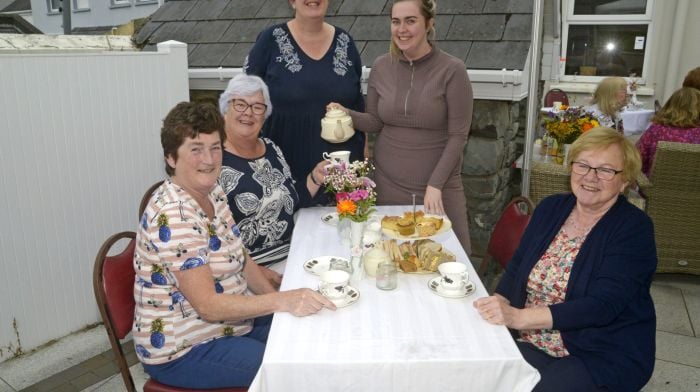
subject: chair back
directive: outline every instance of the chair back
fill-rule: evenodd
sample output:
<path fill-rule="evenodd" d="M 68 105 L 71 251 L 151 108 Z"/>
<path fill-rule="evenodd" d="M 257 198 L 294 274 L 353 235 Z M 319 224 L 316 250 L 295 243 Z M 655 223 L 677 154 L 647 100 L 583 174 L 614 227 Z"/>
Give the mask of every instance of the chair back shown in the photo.
<path fill-rule="evenodd" d="M 529 196 L 532 202 L 536 205 L 545 197 L 555 194 L 570 192 L 570 176 L 569 169 L 565 166 L 554 163 L 534 161 L 531 162 L 530 181 L 530 189 Z"/>
<path fill-rule="evenodd" d="M 647 198 L 646 209 L 653 221 L 657 248 L 658 263 L 657 272 L 688 273 L 700 275 L 700 145 L 661 141 L 657 145 L 648 186 L 640 185 Z"/>
<path fill-rule="evenodd" d="M 93 286 L 97 303 L 116 360 L 125 385 L 129 392 L 136 391 L 123 350 L 119 342 L 131 331 L 134 315 L 135 302 L 133 293 L 135 273 L 133 267 L 133 260 L 135 248 L 135 232 L 125 231 L 113 235 L 107 239 L 98 251 L 94 264 L 93 275 Z M 123 239 L 129 239 L 127 246 L 118 255 L 108 255 L 114 244 Z"/>
<path fill-rule="evenodd" d="M 497 262 L 504 268 L 510 260 L 519 244 L 522 235 L 531 218 L 534 208 L 533 203 L 527 198 L 522 196 L 518 196 L 511 201 L 505 208 L 493 229 L 488 246 L 487 251 L 496 262 Z"/>
<path fill-rule="evenodd" d="M 544 101 L 544 107 L 552 107 L 555 102 L 560 102 L 564 105 L 569 105 L 568 95 L 562 90 L 554 88 L 550 90 L 545 94 Z"/>
<path fill-rule="evenodd" d="M 139 208 L 138 217 L 139 220 L 143 214 L 148 203 L 152 195 L 155 191 L 164 181 L 162 180 L 155 183 L 149 187 L 142 197 Z"/>

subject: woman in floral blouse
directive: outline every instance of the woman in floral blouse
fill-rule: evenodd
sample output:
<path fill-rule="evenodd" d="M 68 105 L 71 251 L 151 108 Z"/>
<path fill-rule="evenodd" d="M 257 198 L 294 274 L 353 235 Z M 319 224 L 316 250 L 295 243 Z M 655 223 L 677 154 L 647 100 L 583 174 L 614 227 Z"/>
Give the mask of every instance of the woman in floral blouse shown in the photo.
<path fill-rule="evenodd" d="M 324 308 L 335 309 L 333 304 L 315 291 L 302 289 L 280 292 L 275 291 L 258 266 L 248 255 L 240 240 L 241 232 L 232 217 L 224 192 L 217 182 L 221 168 L 223 144 L 226 138 L 223 119 L 214 105 L 183 102 L 177 105 L 165 118 L 161 134 L 166 171 L 171 176 L 153 194 L 141 218 L 136 237 L 134 298 L 136 302 L 133 335 L 137 355 L 149 376 L 164 384 L 189 389 L 205 389 L 250 385 L 262 361 L 272 312 L 289 312 L 297 316 L 313 314 Z"/>
<path fill-rule="evenodd" d="M 351 160 L 362 160 L 364 156 L 365 136 L 363 132 L 355 132 L 352 138 L 342 143 L 330 143 L 321 138 L 321 120 L 325 115 L 327 103 L 334 101 L 356 110 L 363 110 L 364 106 L 360 86 L 362 68 L 359 53 L 350 35 L 340 28 L 324 22 L 329 0 L 310 1 L 306 0 L 288 0 L 294 11 L 294 18 L 287 22 L 273 26 L 261 32 L 249 54 L 244 69 L 246 73 L 261 77 L 269 88 L 274 111 L 265 123 L 262 135 L 271 140 L 281 148 L 291 169 L 295 181 L 303 181 L 313 169 L 324 152 L 346 150 L 351 151 Z"/>
<path fill-rule="evenodd" d="M 486 322 L 507 326 L 518 333 L 517 344 L 525 359 L 540 372 L 541 380 L 533 391 L 639 391 L 651 377 L 654 365 L 656 322 L 654 306 L 650 294 L 650 286 L 657 262 L 652 220 L 644 212 L 627 201 L 622 192 L 639 174 L 641 163 L 637 150 L 624 136 L 610 128 L 595 128 L 582 135 L 571 147 L 568 165 L 571 169 L 570 182 L 572 193 L 550 196 L 539 204 L 493 296 L 477 299 L 473 304 Z"/>
<path fill-rule="evenodd" d="M 646 176 L 650 176 L 657 145 L 659 141 L 677 142 L 691 144 L 700 144 L 700 90 L 690 87 L 683 87 L 672 94 L 672 95 L 660 111 L 652 118 L 652 122 L 648 129 L 643 133 L 637 143 L 642 159 L 642 170 Z"/>

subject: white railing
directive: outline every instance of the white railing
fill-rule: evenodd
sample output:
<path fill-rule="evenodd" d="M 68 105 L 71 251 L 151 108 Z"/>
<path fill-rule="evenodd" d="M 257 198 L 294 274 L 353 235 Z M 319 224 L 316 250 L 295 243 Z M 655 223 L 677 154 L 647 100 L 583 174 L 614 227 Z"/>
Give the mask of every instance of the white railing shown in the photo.
<path fill-rule="evenodd" d="M 162 118 L 176 102 L 188 100 L 187 49 L 185 44 L 171 41 L 158 45 L 158 52 L 20 53 L 0 55 L 0 361 L 8 360 L 19 347 L 26 352 L 52 339 L 58 338 L 99 320 L 92 287 L 92 268 L 95 255 L 102 242 L 111 234 L 123 230 L 135 230 L 139 200 L 148 186 L 164 176 L 162 152 L 159 136 Z"/>

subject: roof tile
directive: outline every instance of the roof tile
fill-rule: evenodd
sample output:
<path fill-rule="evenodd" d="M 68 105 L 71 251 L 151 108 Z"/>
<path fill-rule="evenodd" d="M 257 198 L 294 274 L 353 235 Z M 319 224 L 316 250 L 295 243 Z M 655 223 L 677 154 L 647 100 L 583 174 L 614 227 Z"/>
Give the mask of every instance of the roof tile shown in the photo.
<path fill-rule="evenodd" d="M 516 0 L 488 0 L 484 6 L 483 12 L 486 13 L 532 13 L 533 3 L 532 1 Z"/>
<path fill-rule="evenodd" d="M 387 0 L 373 0 L 369 1 L 365 0 L 344 0 L 337 13 L 337 15 L 376 15 L 380 14 Z"/>
<path fill-rule="evenodd" d="M 349 32 L 352 37 L 357 40 L 366 40 L 389 39 L 391 34 L 390 29 L 390 24 L 386 17 L 387 16 L 358 16 L 350 31 Z"/>
<path fill-rule="evenodd" d="M 268 27 L 285 21 L 288 19 L 248 19 L 244 20 L 237 20 L 233 22 L 229 28 L 220 39 L 220 42 L 237 43 L 241 43 L 245 42 L 254 43 L 261 32 Z"/>
<path fill-rule="evenodd" d="M 195 43 L 217 43 L 233 22 L 225 20 L 219 21 L 215 20 L 213 21 L 203 21 L 197 22 L 197 24 L 194 28 L 190 30 L 186 38 L 186 42 Z"/>
<path fill-rule="evenodd" d="M 234 44 L 226 43 L 210 43 L 206 44 L 198 44 L 196 48 L 189 54 L 189 65 L 193 67 L 216 67 L 220 66 L 223 60 L 234 46 Z"/>
<path fill-rule="evenodd" d="M 502 68 L 523 70 L 530 44 L 529 42 L 517 42 L 513 41 L 493 42 L 482 42 L 474 42 L 468 56 L 466 63 L 467 68 L 472 69 L 502 69 Z"/>
<path fill-rule="evenodd" d="M 151 36 L 157 29 L 161 27 L 163 23 L 157 22 L 151 22 L 144 24 L 140 30 L 135 38 L 136 45 L 142 45 L 148 41 Z"/>
<path fill-rule="evenodd" d="M 446 39 L 448 32 L 453 21 L 453 15 L 443 15 L 437 14 L 435 22 L 436 36 L 436 40 L 442 40 Z"/>
<path fill-rule="evenodd" d="M 371 41 L 367 43 L 361 53 L 362 64 L 368 67 L 371 67 L 378 56 L 388 53 L 390 43 L 389 39 L 384 41 Z"/>
<path fill-rule="evenodd" d="M 349 32 L 355 22 L 356 18 L 355 16 L 332 16 L 327 18 L 326 16 L 325 21 L 346 31 Z"/>
<path fill-rule="evenodd" d="M 160 7 L 157 10 L 151 17 L 151 21 L 159 22 L 168 21 L 177 21 L 184 20 L 189 11 L 195 6 L 198 0 L 191 1 L 172 1 L 166 2 Z"/>
<path fill-rule="evenodd" d="M 253 45 L 252 43 L 239 43 L 234 45 L 227 55 L 223 58 L 220 65 L 224 67 L 242 67 L 249 52 Z"/>
<path fill-rule="evenodd" d="M 469 53 L 472 43 L 468 41 L 441 41 L 437 43 L 437 47 L 449 54 L 456 57 L 465 62 Z"/>
<path fill-rule="evenodd" d="M 437 14 L 478 14 L 482 11 L 484 4 L 485 0 L 440 0 L 437 4 Z"/>
<path fill-rule="evenodd" d="M 257 13 L 258 13 L 262 6 L 262 2 L 256 1 L 230 1 L 227 7 L 223 9 L 219 16 L 219 19 L 241 19 L 254 18 Z"/>
<path fill-rule="evenodd" d="M 226 8 L 230 1 L 228 0 L 206 0 L 208 1 L 199 0 L 193 7 L 187 15 L 187 19 L 192 20 L 210 20 L 217 19 L 222 11 Z"/>
<path fill-rule="evenodd" d="M 495 41 L 502 39 L 505 24 L 505 15 L 456 15 L 453 20 L 451 27 L 447 35 L 447 40 Z"/>
<path fill-rule="evenodd" d="M 532 16 L 528 14 L 514 14 L 508 19 L 503 37 L 504 40 L 513 41 L 530 41 L 532 29 Z"/>
<path fill-rule="evenodd" d="M 293 12 L 287 1 L 279 0 L 267 0 L 263 6 L 261 7 L 256 16 L 258 18 L 289 18 L 293 17 Z"/>
<path fill-rule="evenodd" d="M 187 42 L 186 38 L 190 30 L 198 23 L 193 21 L 191 22 L 164 22 L 161 27 L 156 30 L 150 38 L 148 42 L 156 44 L 168 40 L 174 40 L 182 42 Z"/>

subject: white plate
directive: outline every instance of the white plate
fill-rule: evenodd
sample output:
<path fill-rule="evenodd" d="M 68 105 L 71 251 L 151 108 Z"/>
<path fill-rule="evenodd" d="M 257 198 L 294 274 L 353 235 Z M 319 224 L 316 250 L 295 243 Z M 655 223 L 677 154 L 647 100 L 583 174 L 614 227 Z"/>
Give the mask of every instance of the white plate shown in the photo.
<path fill-rule="evenodd" d="M 339 259 L 344 260 L 350 263 L 350 261 L 346 258 L 335 256 L 320 256 L 308 260 L 303 263 L 304 270 L 314 275 L 319 275 L 323 272 L 329 270 L 330 264 L 331 259 Z"/>
<path fill-rule="evenodd" d="M 339 220 L 338 213 L 336 212 L 330 212 L 332 213 L 323 214 L 321 217 L 322 222 L 332 226 L 337 226 Z"/>
<path fill-rule="evenodd" d="M 462 290 L 444 290 L 440 284 L 441 276 L 432 279 L 428 282 L 428 286 L 434 293 L 443 297 L 450 298 L 462 298 L 474 293 L 476 287 L 470 280 Z"/>
<path fill-rule="evenodd" d="M 425 217 L 437 217 L 443 219 L 443 223 L 441 227 L 435 234 L 428 236 L 418 236 L 417 232 L 411 235 L 405 236 L 400 234 L 396 231 L 390 229 L 382 228 L 382 231 L 384 235 L 390 238 L 400 240 L 414 240 L 427 239 L 432 238 L 445 232 L 451 229 L 452 225 L 450 220 L 445 216 L 434 215 L 426 214 Z"/>
<path fill-rule="evenodd" d="M 329 299 L 337 306 L 335 307 L 339 308 L 345 307 L 353 304 L 359 300 L 360 294 L 358 290 L 353 287 L 348 285 L 345 289 L 345 296 L 341 298 L 337 299 Z"/>

